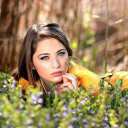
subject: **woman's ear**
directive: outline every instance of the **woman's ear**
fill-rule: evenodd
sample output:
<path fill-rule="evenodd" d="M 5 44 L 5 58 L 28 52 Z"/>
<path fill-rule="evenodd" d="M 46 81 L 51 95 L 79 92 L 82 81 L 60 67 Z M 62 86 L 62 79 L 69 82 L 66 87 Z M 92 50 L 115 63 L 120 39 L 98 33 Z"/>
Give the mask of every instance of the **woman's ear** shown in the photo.
<path fill-rule="evenodd" d="M 31 65 L 32 70 L 35 70 L 35 68 L 32 62 L 30 62 L 30 67 Z"/>

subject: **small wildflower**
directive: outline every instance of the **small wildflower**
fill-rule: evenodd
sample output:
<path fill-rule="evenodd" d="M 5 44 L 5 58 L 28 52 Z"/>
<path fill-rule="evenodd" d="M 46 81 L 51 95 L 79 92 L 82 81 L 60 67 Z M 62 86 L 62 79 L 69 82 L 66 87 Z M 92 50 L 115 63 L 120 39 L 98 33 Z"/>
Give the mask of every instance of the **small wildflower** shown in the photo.
<path fill-rule="evenodd" d="M 85 105 L 85 100 L 82 100 L 80 103 L 83 105 Z"/>
<path fill-rule="evenodd" d="M 19 93 L 22 94 L 22 90 L 20 90 Z"/>
<path fill-rule="evenodd" d="M 36 97 L 32 92 L 31 97 L 32 101 L 36 100 L 37 98 Z"/>
<path fill-rule="evenodd" d="M 68 126 L 68 128 L 73 128 L 73 125 L 69 125 L 71 126 Z"/>
<path fill-rule="evenodd" d="M 102 126 L 105 126 L 105 128 L 109 128 L 109 125 L 105 122 L 101 123 Z"/>
<path fill-rule="evenodd" d="M 45 120 L 46 123 L 49 123 L 49 120 Z"/>
<path fill-rule="evenodd" d="M 112 97 L 112 100 L 116 99 L 114 98 L 116 97 Z"/>
<path fill-rule="evenodd" d="M 5 118 L 9 117 L 7 115 L 3 114 L 3 117 Z"/>
<path fill-rule="evenodd" d="M 37 98 L 42 97 L 40 96 L 44 93 L 40 91 L 40 92 L 37 93 Z"/>
<path fill-rule="evenodd" d="M 85 119 L 83 119 L 83 122 L 87 122 L 87 120 Z"/>
<path fill-rule="evenodd" d="M 48 95 L 52 93 L 50 92 L 49 90 L 47 93 Z"/>
<path fill-rule="evenodd" d="M 121 89 L 121 86 L 119 86 L 118 89 Z"/>
<path fill-rule="evenodd" d="M 7 80 L 4 80 L 4 83 L 7 84 Z"/>
<path fill-rule="evenodd" d="M 64 118 L 67 114 L 65 111 L 63 114 Z"/>
<path fill-rule="evenodd" d="M 0 88 L 0 92 L 4 91 L 3 90 L 3 88 Z"/>
<path fill-rule="evenodd" d="M 77 121 L 77 118 L 75 117 L 71 119 L 73 120 L 71 121 Z"/>
<path fill-rule="evenodd" d="M 126 126 L 128 126 L 128 121 L 125 121 L 124 124 Z"/>
<path fill-rule="evenodd" d="M 14 78 L 12 83 L 15 83 L 16 81 Z"/>
<path fill-rule="evenodd" d="M 97 88 L 97 90 L 100 90 L 100 88 Z"/>
<path fill-rule="evenodd" d="M 33 119 L 28 119 L 27 122 L 29 124 L 33 123 Z"/>
<path fill-rule="evenodd" d="M 67 107 L 65 106 L 63 106 L 63 110 L 67 110 Z"/>
<path fill-rule="evenodd" d="M 39 98 L 38 101 L 39 104 L 42 104 L 43 103 L 43 99 L 41 98 Z"/>
<path fill-rule="evenodd" d="M 104 118 L 104 121 L 108 121 L 108 117 L 106 115 Z"/>
<path fill-rule="evenodd" d="M 126 104 L 125 100 L 123 103 L 124 107 Z"/>
<path fill-rule="evenodd" d="M 27 126 L 27 128 L 33 128 L 31 126 Z"/>
<path fill-rule="evenodd" d="M 11 85 L 11 88 L 15 88 L 15 84 L 13 82 Z"/>
<path fill-rule="evenodd" d="M 115 123 L 114 128 L 119 128 L 119 126 L 120 125 L 116 124 Z"/>

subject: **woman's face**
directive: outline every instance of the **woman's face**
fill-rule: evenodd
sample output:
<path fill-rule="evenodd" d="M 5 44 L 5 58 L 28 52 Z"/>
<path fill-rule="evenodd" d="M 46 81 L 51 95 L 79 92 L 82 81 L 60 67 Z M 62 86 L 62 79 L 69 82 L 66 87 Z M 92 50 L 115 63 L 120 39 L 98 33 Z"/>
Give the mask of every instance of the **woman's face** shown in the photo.
<path fill-rule="evenodd" d="M 38 42 L 36 51 L 33 56 L 33 64 L 40 77 L 42 78 L 45 84 L 49 84 L 52 82 L 50 81 L 57 83 L 62 81 L 62 76 L 66 70 L 66 64 L 68 61 L 68 53 L 65 47 L 61 42 L 54 38 L 48 38 L 50 39 L 45 39 L 42 41 Z"/>

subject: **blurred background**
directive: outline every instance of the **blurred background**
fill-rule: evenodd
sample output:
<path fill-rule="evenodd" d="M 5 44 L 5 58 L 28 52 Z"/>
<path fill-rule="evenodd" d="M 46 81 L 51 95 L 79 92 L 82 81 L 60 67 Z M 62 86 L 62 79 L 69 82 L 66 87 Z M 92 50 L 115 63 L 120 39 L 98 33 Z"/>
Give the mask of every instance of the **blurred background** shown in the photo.
<path fill-rule="evenodd" d="M 74 52 L 73 60 L 94 72 L 100 75 L 104 74 L 107 72 L 112 72 L 114 73 L 118 71 L 123 70 L 128 71 L 128 0 L 68 0 L 0 0 L 0 67 L 4 72 L 7 66 L 9 69 L 9 73 L 15 68 L 17 64 L 17 60 L 20 47 L 28 29 L 35 23 L 40 21 L 42 22 L 48 20 L 54 22 L 58 22 L 60 26 L 63 30 L 68 38 L 71 44 L 71 46 Z"/>

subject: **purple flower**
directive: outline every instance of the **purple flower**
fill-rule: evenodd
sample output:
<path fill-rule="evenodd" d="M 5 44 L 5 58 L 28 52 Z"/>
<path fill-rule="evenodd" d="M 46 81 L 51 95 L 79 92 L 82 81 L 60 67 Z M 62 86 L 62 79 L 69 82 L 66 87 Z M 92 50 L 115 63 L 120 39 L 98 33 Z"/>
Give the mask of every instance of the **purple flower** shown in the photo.
<path fill-rule="evenodd" d="M 87 120 L 85 119 L 83 119 L 83 122 L 87 122 Z"/>
<path fill-rule="evenodd" d="M 116 124 L 115 123 L 114 128 L 119 128 L 119 126 L 120 125 Z"/>
<path fill-rule="evenodd" d="M 4 80 L 4 83 L 7 84 L 7 80 Z"/>
<path fill-rule="evenodd" d="M 9 117 L 7 115 L 3 114 L 3 117 L 5 118 Z"/>
<path fill-rule="evenodd" d="M 82 100 L 80 103 L 83 105 L 85 105 L 85 100 Z"/>
<path fill-rule="evenodd" d="M 63 114 L 64 118 L 67 114 L 65 111 Z"/>
<path fill-rule="evenodd" d="M 71 119 L 73 120 L 71 121 L 77 121 L 77 118 L 75 117 Z"/>
<path fill-rule="evenodd" d="M 114 98 L 116 97 L 112 97 L 112 100 L 116 99 Z"/>
<path fill-rule="evenodd" d="M 106 122 L 104 122 L 102 123 L 100 124 L 106 127 L 104 128 L 109 128 L 109 126 Z"/>
<path fill-rule="evenodd" d="M 22 94 L 22 90 L 20 90 L 19 93 Z"/>
<path fill-rule="evenodd" d="M 104 118 L 104 121 L 108 121 L 108 117 L 106 115 Z"/>
<path fill-rule="evenodd" d="M 31 126 L 27 126 L 27 128 L 33 128 Z"/>
<path fill-rule="evenodd" d="M 128 98 L 128 95 L 124 96 L 127 98 Z"/>
<path fill-rule="evenodd" d="M 43 103 L 43 99 L 41 98 L 39 98 L 38 101 L 39 104 L 42 104 Z"/>
<path fill-rule="evenodd" d="M 27 122 L 29 124 L 33 123 L 33 120 L 32 119 L 28 119 Z"/>
<path fill-rule="evenodd" d="M 67 107 L 65 106 L 63 106 L 63 110 L 67 110 Z"/>
<path fill-rule="evenodd" d="M 44 93 L 40 91 L 40 92 L 37 93 L 37 96 L 38 98 L 42 96 L 41 95 Z"/>
<path fill-rule="evenodd" d="M 15 84 L 13 82 L 11 85 L 11 88 L 15 88 Z"/>
<path fill-rule="evenodd" d="M 118 89 L 121 89 L 121 86 L 119 86 Z"/>
<path fill-rule="evenodd" d="M 33 94 L 31 94 L 31 98 L 33 102 L 34 101 L 37 99 L 35 95 Z"/>
<path fill-rule="evenodd" d="M 88 125 L 84 125 L 84 128 L 88 128 Z"/>
<path fill-rule="evenodd" d="M 49 123 L 49 120 L 45 120 L 46 123 Z"/>
<path fill-rule="evenodd" d="M 126 126 L 128 126 L 128 121 L 125 121 L 124 124 Z"/>
<path fill-rule="evenodd" d="M 14 78 L 12 83 L 15 83 L 16 81 Z"/>
<path fill-rule="evenodd" d="M 125 100 L 123 103 L 124 107 L 126 104 Z"/>
<path fill-rule="evenodd" d="M 97 90 L 100 90 L 100 88 L 97 88 Z"/>
<path fill-rule="evenodd" d="M 50 92 L 49 90 L 47 93 L 48 95 L 52 93 Z"/>
<path fill-rule="evenodd" d="M 3 88 L 0 88 L 0 92 L 4 91 L 3 90 Z"/>
<path fill-rule="evenodd" d="M 73 128 L 73 125 L 69 125 L 71 126 L 68 126 L 68 128 Z"/>

